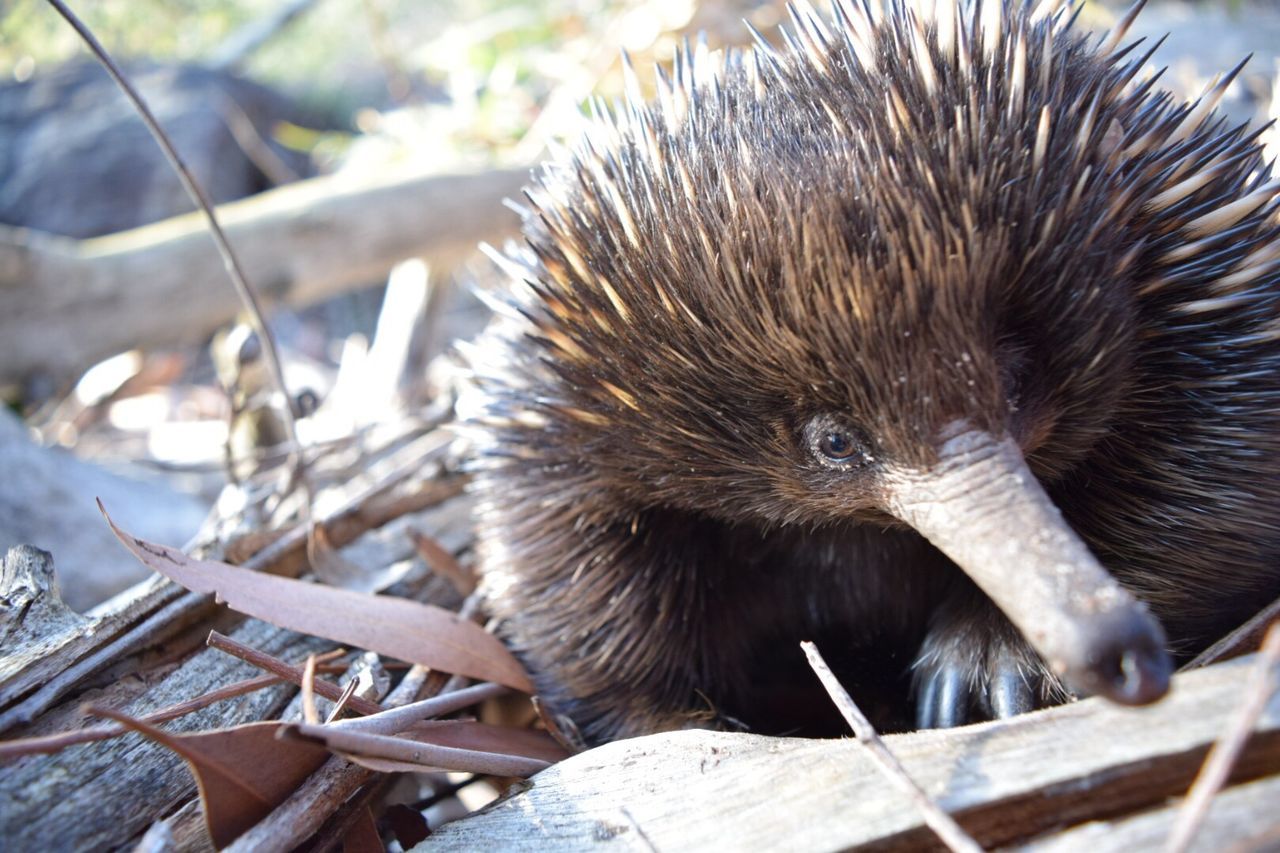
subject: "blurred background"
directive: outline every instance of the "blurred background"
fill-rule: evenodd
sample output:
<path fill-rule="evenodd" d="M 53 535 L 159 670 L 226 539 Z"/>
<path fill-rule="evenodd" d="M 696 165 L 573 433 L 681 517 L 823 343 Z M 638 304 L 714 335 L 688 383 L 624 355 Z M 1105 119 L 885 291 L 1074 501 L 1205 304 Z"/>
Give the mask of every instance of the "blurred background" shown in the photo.
<path fill-rule="evenodd" d="M 143 94 L 211 199 L 269 312 L 303 446 L 329 467 L 332 496 L 318 488 L 315 501 L 339 500 L 373 448 L 386 448 L 447 418 L 454 380 L 450 341 L 475 335 L 487 317 L 470 290 L 500 285 L 500 276 L 474 246 L 515 238 L 517 219 L 505 206 L 553 139 L 572 139 L 593 94 L 610 101 L 623 90 L 621 51 L 631 55 L 644 87 L 684 40 L 704 32 L 711 49 L 749 41 L 744 19 L 773 39 L 786 9 L 773 0 L 443 0 L 97 0 L 72 5 Z M 26 542 L 54 551 L 65 599 L 84 611 L 147 574 L 113 544 L 92 503 L 100 495 L 136 534 L 181 546 L 215 518 L 262 525 L 290 507 L 270 505 L 279 464 L 288 454 L 277 399 L 262 367 L 261 343 L 248 331 L 203 222 L 126 99 L 44 0 L 6 0 L 0 13 L 0 400 L 0 549 Z M 1167 87 L 1192 98 L 1218 73 L 1255 54 L 1223 103 L 1232 120 L 1265 122 L 1272 109 L 1280 35 L 1280 7 L 1255 0 L 1152 0 L 1130 37 L 1170 37 L 1155 58 Z M 1087 2 L 1080 18 L 1086 27 L 1106 29 L 1126 4 Z"/>

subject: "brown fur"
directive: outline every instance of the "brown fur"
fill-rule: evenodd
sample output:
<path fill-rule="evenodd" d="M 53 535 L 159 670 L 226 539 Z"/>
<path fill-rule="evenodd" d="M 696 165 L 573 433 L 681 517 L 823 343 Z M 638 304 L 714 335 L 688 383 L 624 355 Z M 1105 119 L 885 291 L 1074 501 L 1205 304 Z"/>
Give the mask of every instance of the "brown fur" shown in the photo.
<path fill-rule="evenodd" d="M 865 673 L 958 666 L 979 690 L 1004 666 L 1051 694 L 1056 684 L 1003 618 L 939 552 L 876 508 L 871 471 L 885 461 L 927 467 L 941 426 L 960 417 L 994 435 L 1012 435 L 1065 518 L 1105 566 L 1158 615 L 1178 656 L 1194 653 L 1280 593 L 1280 282 L 1275 195 L 1253 134 L 1134 81 L 1145 61 L 1073 31 L 1063 12 L 1035 17 L 1017 3 L 974 13 L 924 20 L 893 2 L 880 20 L 856 8 L 829 25 L 799 14 L 790 50 L 729 55 L 721 69 L 682 55 L 654 107 L 632 102 L 600 118 L 579 148 L 542 170 L 528 194 L 527 250 L 508 259 L 518 277 L 500 320 L 470 351 L 477 393 L 471 419 L 482 566 L 507 638 L 532 669 L 543 697 L 594 741 L 734 716 L 771 729 L 788 724 L 762 712 L 771 679 L 787 685 L 805 665 L 794 641 L 822 635 L 841 645 L 848 680 L 883 683 Z M 798 439 L 808 419 L 831 411 L 853 419 L 872 450 L 861 475 L 817 465 Z"/>

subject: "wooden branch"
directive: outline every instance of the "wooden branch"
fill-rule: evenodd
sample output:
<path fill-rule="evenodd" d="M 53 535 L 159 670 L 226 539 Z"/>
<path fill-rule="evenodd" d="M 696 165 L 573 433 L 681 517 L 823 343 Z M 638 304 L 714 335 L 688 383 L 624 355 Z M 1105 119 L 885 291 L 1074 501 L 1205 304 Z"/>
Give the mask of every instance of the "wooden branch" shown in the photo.
<path fill-rule="evenodd" d="M 1217 795 L 1202 831 L 1204 843 L 1199 850 L 1244 851 L 1280 850 L 1280 823 L 1273 820 L 1269 826 L 1259 823 L 1259 816 L 1271 817 L 1280 798 L 1280 777 L 1273 776 L 1229 789 Z M 1178 809 L 1171 806 L 1120 820 L 1090 822 L 1018 848 L 1024 853 L 1076 853 L 1080 851 L 1125 853 L 1164 850 Z"/>
<path fill-rule="evenodd" d="M 198 339 L 233 318 L 240 307 L 200 215 L 190 214 L 106 237 L 77 240 L 0 226 L 0 382 L 20 380 L 35 373 L 67 378 L 108 356 L 131 348 L 174 345 Z M 382 278 L 400 260 L 417 256 L 446 269 L 471 253 L 478 242 L 504 239 L 518 231 L 517 217 L 500 202 L 518 195 L 529 175 L 524 168 L 466 174 L 390 176 L 358 185 L 342 175 L 310 179 L 218 208 L 219 218 L 251 281 L 266 298 L 304 305 Z"/>
<path fill-rule="evenodd" d="M 275 37 L 303 14 L 310 11 L 316 4 L 317 0 L 287 0 L 272 11 L 249 22 L 230 34 L 213 51 L 207 62 L 210 67 L 222 70 L 234 69 L 246 62 L 261 47 Z"/>
<path fill-rule="evenodd" d="M 606 838 L 634 849 L 843 849 L 864 845 L 893 850 L 931 849 L 937 842 L 899 791 L 886 784 L 861 744 L 854 740 L 824 741 L 768 738 L 719 732 L 683 731 L 613 743 L 573 757 L 534 777 L 528 790 L 435 832 L 426 847 L 440 849 L 519 849 L 578 848 Z M 1171 696 L 1147 709 L 1125 708 L 1094 699 L 1011 719 L 950 730 L 885 736 L 885 740 L 915 781 L 984 846 L 1014 844 L 1084 820 L 1104 820 L 1158 805 L 1185 792 L 1208 749 L 1243 696 L 1253 656 L 1177 676 Z M 1235 777 L 1250 778 L 1280 772 L 1280 696 L 1272 696 Z M 1245 829 L 1257 834 L 1277 825 L 1273 801 L 1253 797 Z M 1215 850 L 1211 821 L 1200 841 Z"/>
<path fill-rule="evenodd" d="M 879 768 L 890 783 L 899 789 L 920 815 L 922 820 L 953 853 L 982 853 L 982 849 L 952 818 L 927 796 L 907 773 L 864 714 L 831 671 L 814 643 L 805 641 L 800 644 L 810 665 L 860 742 L 866 746 L 866 753 Z"/>

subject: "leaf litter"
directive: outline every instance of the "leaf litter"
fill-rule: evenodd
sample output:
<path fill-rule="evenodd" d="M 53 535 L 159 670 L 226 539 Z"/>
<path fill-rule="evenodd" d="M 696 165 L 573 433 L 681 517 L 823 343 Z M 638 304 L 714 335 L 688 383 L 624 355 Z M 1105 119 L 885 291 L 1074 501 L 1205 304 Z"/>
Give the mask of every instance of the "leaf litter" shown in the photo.
<path fill-rule="evenodd" d="M 442 672 L 485 682 L 387 710 L 354 694 L 354 679 L 343 688 L 318 678 L 344 650 L 310 656 L 301 668 L 211 632 L 209 645 L 266 669 L 269 673 L 141 719 L 115 708 L 86 705 L 85 712 L 120 724 L 13 743 L 9 755 L 25 755 L 134 731 L 181 755 L 195 778 L 209 836 L 217 848 L 225 847 L 267 816 L 334 754 L 378 772 L 458 771 L 505 777 L 526 777 L 570 755 L 549 733 L 470 720 L 432 720 L 513 690 L 532 691 L 528 675 L 500 641 L 464 615 L 414 601 L 320 585 L 253 571 L 222 562 L 192 558 L 176 549 L 139 539 L 116 526 L 100 505 L 114 534 L 143 564 L 192 591 L 212 594 L 232 609 L 284 628 L 307 633 Z M 173 734 L 152 724 L 284 679 L 303 687 L 305 723 L 265 721 L 206 731 Z M 443 546 L 418 533 L 414 543 L 455 580 L 466 576 Z M 338 703 L 322 724 L 314 707 L 316 693 Z M 366 841 L 375 836 L 371 816 L 364 826 Z"/>
<path fill-rule="evenodd" d="M 194 592 L 211 593 L 233 610 L 288 629 L 323 637 L 438 670 L 499 683 L 530 693 L 532 685 L 522 667 L 498 639 L 479 626 L 441 607 L 398 598 L 329 587 L 247 570 L 230 564 L 193 558 L 176 549 L 143 540 L 124 532 L 107 516 L 108 525 L 123 544 L 146 566 Z"/>

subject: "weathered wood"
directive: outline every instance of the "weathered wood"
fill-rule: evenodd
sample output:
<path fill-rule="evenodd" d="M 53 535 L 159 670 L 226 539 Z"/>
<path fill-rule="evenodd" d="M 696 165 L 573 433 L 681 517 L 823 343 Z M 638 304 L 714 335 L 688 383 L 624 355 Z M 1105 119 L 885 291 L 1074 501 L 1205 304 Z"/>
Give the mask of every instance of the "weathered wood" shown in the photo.
<path fill-rule="evenodd" d="M 124 844 L 145 831 L 151 822 L 177 807 L 194 793 L 194 783 L 182 760 L 165 748 L 132 733 L 110 741 L 72 747 L 57 754 L 20 759 L 0 772 L 0 834 L 7 848 L 17 851 L 58 849 L 73 850 L 106 849 Z M 224 684 L 256 675 L 254 667 L 209 649 L 197 654 L 125 706 L 128 713 L 140 715 L 201 694 L 212 684 Z M 282 708 L 293 692 L 292 685 L 283 685 L 210 707 L 166 726 L 174 731 L 193 731 L 270 718 Z M 251 620 L 234 633 L 238 640 L 272 654 L 294 659 L 332 647 L 331 643 L 297 635 Z M 155 680 L 160 672 L 143 670 L 134 677 Z"/>
<path fill-rule="evenodd" d="M 101 359 L 130 348 L 186 344 L 230 321 L 241 309 L 200 215 L 190 214 L 114 235 L 82 241 L 0 227 L 0 381 L 16 381 L 38 372 L 62 378 L 73 375 Z M 501 204 L 504 198 L 517 196 L 529 177 L 527 168 L 449 175 L 393 175 L 358 183 L 343 175 L 311 179 L 219 207 L 219 218 L 251 281 L 268 298 L 304 305 L 384 277 L 395 262 L 419 256 L 444 269 L 470 254 L 480 240 L 502 240 L 517 231 L 517 216 Z"/>
<path fill-rule="evenodd" d="M 0 678 L 5 671 L 42 658 L 58 647 L 64 637 L 81 633 L 88 621 L 65 605 L 58 594 L 51 554 L 31 546 L 19 546 L 9 550 L 0 563 L 0 648 L 20 650 L 24 653 L 21 658 L 15 653 L 8 654 L 0 662 Z"/>
<path fill-rule="evenodd" d="M 124 599 L 83 629 L 61 632 L 55 641 L 46 642 L 47 651 L 34 658 L 12 644 L 0 661 L 0 733 L 31 722 L 101 669 L 118 665 L 137 650 L 158 644 L 192 624 L 209 619 L 215 611 L 212 597 L 189 593 L 161 578 L 139 584 L 133 597 Z M 460 478 L 446 477 L 424 481 L 408 476 L 413 469 L 408 463 L 394 470 L 322 520 L 330 543 L 338 548 L 352 542 L 362 534 L 410 513 L 438 505 L 461 491 Z M 254 569 L 270 566 L 277 573 L 293 576 L 305 567 L 305 527 L 287 531 L 243 564 Z M 456 524 L 457 513 L 441 518 L 446 524 Z M 426 457 L 419 454 L 416 467 L 421 468 Z"/>
<path fill-rule="evenodd" d="M 1280 777 L 1273 776 L 1234 787 L 1219 793 L 1190 850 L 1198 853 L 1215 853 L 1219 851 L 1259 851 L 1280 849 L 1280 820 L 1274 817 L 1280 798 Z M 1125 853 L 1161 849 L 1169 836 L 1181 805 L 1179 801 L 1164 808 L 1120 820 L 1091 822 L 1015 848 L 1023 853 Z M 1270 825 L 1260 824 L 1258 816 L 1271 817 Z"/>
<path fill-rule="evenodd" d="M 707 731 L 684 731 L 613 743 L 576 756 L 534 776 L 525 790 L 472 817 L 441 828 L 421 849 L 570 849 L 606 841 L 632 850 L 773 849 L 835 850 L 864 845 L 871 849 L 920 850 L 938 845 L 904 797 L 885 782 L 858 742 L 781 739 Z M 1079 821 L 1104 819 L 1151 807 L 1184 792 L 1240 695 L 1253 656 L 1178 676 L 1170 697 L 1152 707 L 1135 709 L 1089 700 L 1012 719 L 951 730 L 887 736 L 886 740 L 914 780 L 984 846 L 1015 843 Z M 1280 697 L 1273 696 L 1238 772 L 1245 777 L 1280 773 Z M 1280 821 L 1273 807 L 1250 813 L 1258 832 Z"/>
<path fill-rule="evenodd" d="M 194 596 L 163 579 L 138 585 L 135 596 L 96 620 L 46 638 L 39 649 L 30 651 L 15 644 L 7 646 L 5 655 L 0 660 L 0 732 L 28 723 L 53 705 L 64 695 L 109 662 L 118 662 L 145 643 L 159 642 L 183 627 L 181 605 L 185 602 L 188 606 L 208 601 L 207 597 Z"/>
<path fill-rule="evenodd" d="M 17 851 L 49 849 L 101 849 L 125 844 L 194 795 L 194 782 L 180 759 L 168 750 L 133 734 L 110 741 L 73 747 L 54 755 L 23 758 L 0 772 L 0 837 L 5 838 L 5 848 Z M 131 701 L 113 701 L 137 716 L 205 692 L 210 685 L 230 683 L 257 674 L 255 668 L 212 649 L 196 653 L 172 673 L 147 668 L 132 675 L 140 681 L 158 682 Z M 215 705 L 165 726 L 174 731 L 193 731 L 234 725 L 276 717 L 295 691 L 290 684 Z M 334 644 L 290 632 L 250 619 L 234 633 L 237 640 L 283 658 L 296 659 Z"/>
<path fill-rule="evenodd" d="M 174 811 L 194 795 L 194 784 L 183 763 L 174 754 L 133 734 L 114 740 L 72 747 L 54 755 L 27 756 L 0 768 L 0 836 L 5 850 L 100 849 L 131 843 L 153 822 Z M 144 620 L 157 623 L 149 637 L 162 637 L 167 612 L 178 606 L 189 627 L 172 640 L 150 645 L 146 654 L 135 654 L 137 627 L 128 628 L 101 647 L 79 645 L 75 641 L 93 630 L 72 632 L 70 638 L 49 655 L 29 665 L 47 673 L 46 662 L 53 657 L 80 669 L 83 660 L 97 660 L 96 668 L 63 683 L 54 701 L 31 706 L 31 697 L 15 697 L 7 714 L 21 713 L 22 721 L 39 714 L 20 734 L 44 734 L 76 727 L 76 706 L 84 697 L 140 715 L 207 692 L 213 686 L 227 684 L 258 674 L 252 667 L 213 649 L 189 654 L 192 638 L 201 638 L 211 624 L 222 626 L 238 620 L 205 597 L 182 594 Z M 376 538 L 385 544 L 374 565 L 383 565 L 414 549 L 404 529 L 408 525 L 431 530 L 454 551 L 470 540 L 469 513 L 455 501 L 404 519 L 361 541 L 368 548 Z M 179 732 L 227 726 L 278 716 L 295 688 L 285 685 L 216 704 L 165 726 Z M 305 637 L 253 620 L 246 620 L 232 635 L 242 642 L 286 659 L 300 659 L 311 651 L 333 646 L 332 642 Z M 445 580 L 420 576 L 401 585 L 400 594 L 447 603 L 457 594 Z M 371 491 L 360 506 L 351 508 L 343 517 L 362 511 L 378 513 Z M 30 681 L 20 672 L 11 674 L 9 683 Z M 149 604 L 157 604 L 153 594 L 140 591 Z M 434 493 L 436 502 L 450 491 Z"/>

